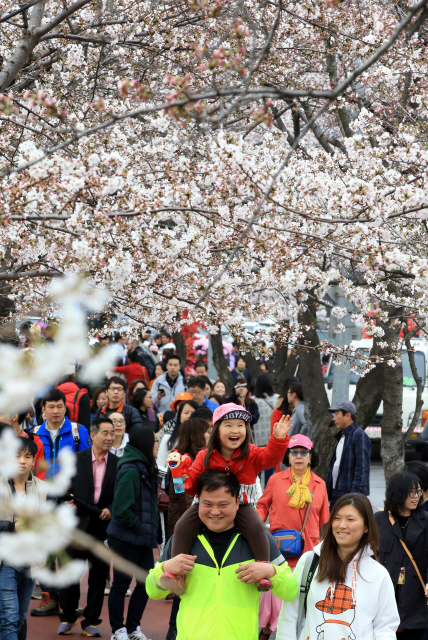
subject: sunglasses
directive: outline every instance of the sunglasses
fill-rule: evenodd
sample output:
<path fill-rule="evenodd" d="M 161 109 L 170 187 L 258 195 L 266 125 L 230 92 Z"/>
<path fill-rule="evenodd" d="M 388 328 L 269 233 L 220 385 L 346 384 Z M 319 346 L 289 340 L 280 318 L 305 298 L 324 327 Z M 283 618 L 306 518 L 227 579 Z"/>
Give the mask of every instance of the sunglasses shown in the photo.
<path fill-rule="evenodd" d="M 307 450 L 302 450 L 304 451 L 298 450 L 290 450 L 289 453 L 294 457 L 298 457 L 296 456 L 301 455 L 302 457 L 306 457 L 310 452 Z"/>
<path fill-rule="evenodd" d="M 237 384 L 239 385 L 235 385 L 234 388 L 237 389 L 241 388 L 245 388 L 248 386 L 245 384 Z"/>

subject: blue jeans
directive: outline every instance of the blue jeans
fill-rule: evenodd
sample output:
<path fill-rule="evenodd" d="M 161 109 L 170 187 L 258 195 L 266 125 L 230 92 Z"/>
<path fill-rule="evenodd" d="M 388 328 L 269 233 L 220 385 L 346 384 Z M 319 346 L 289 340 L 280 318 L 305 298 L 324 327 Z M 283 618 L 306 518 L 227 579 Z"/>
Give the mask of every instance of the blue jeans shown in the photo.
<path fill-rule="evenodd" d="M 18 640 L 18 633 L 25 621 L 33 590 L 35 581 L 29 576 L 29 568 L 16 568 L 3 564 L 0 566 L 0 636 L 1 640 Z"/>

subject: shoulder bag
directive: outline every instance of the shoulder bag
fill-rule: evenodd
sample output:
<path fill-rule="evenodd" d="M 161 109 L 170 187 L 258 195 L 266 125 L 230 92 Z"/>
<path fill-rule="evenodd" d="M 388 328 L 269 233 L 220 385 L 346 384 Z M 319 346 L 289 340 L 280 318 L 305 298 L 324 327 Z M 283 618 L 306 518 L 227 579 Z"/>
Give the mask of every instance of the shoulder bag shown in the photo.
<path fill-rule="evenodd" d="M 285 558 L 289 558 L 300 557 L 304 550 L 304 532 L 312 502 L 307 505 L 304 520 L 300 532 L 293 529 L 283 529 L 272 532 L 272 535 L 277 542 L 279 550 Z"/>
<path fill-rule="evenodd" d="M 302 573 L 302 577 L 300 585 L 300 591 L 297 622 L 296 627 L 296 638 L 299 638 L 304 626 L 307 609 L 307 600 L 310 587 L 319 563 L 319 557 L 314 551 L 312 557 L 309 553 Z"/>
<path fill-rule="evenodd" d="M 426 586 L 424 581 L 419 570 L 415 561 L 410 551 L 405 543 L 401 538 L 400 541 L 412 564 L 416 572 L 421 584 L 424 594 L 426 590 Z M 395 522 L 395 520 L 390 512 L 389 513 L 389 519 L 392 526 L 394 526 Z M 427 601 L 427 606 L 428 604 L 428 599 Z"/>

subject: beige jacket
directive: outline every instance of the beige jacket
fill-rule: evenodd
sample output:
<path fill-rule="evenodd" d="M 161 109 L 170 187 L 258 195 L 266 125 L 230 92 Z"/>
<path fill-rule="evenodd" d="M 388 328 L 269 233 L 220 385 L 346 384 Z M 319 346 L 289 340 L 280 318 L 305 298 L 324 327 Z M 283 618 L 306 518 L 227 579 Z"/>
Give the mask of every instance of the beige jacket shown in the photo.
<path fill-rule="evenodd" d="M 8 531 L 6 523 L 9 522 L 11 523 L 9 531 L 13 531 L 14 515 L 9 503 L 9 499 L 12 499 L 12 489 L 11 484 L 8 478 L 4 476 L 0 476 L 0 495 L 5 497 L 0 500 L 0 529 L 3 533 Z M 47 493 L 47 487 L 45 482 L 34 476 L 31 471 L 29 478 L 26 483 L 26 494 L 42 503 L 46 501 Z M 31 565 L 32 571 L 41 568 L 45 563 L 35 563 Z"/>

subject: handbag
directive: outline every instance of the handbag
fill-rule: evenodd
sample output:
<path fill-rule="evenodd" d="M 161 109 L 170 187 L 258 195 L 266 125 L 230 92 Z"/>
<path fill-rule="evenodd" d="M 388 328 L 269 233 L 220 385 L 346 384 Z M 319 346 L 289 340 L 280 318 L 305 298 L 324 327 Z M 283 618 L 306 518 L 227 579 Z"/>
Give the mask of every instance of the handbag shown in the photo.
<path fill-rule="evenodd" d="M 158 508 L 159 512 L 164 512 L 168 510 L 169 506 L 169 497 L 167 493 L 159 486 L 157 490 Z"/>
<path fill-rule="evenodd" d="M 422 586 L 422 587 L 424 594 L 426 590 L 426 586 L 424 581 L 419 570 L 415 561 L 410 551 L 404 541 L 400 538 L 400 541 L 412 564 L 417 574 L 419 579 Z M 388 512 L 389 514 L 389 519 L 392 526 L 394 526 L 395 522 L 395 520 L 390 512 Z M 428 599 L 427 601 L 427 606 L 428 604 Z"/>
<path fill-rule="evenodd" d="M 303 536 L 309 513 L 312 503 L 308 503 L 305 514 L 304 520 L 300 532 L 293 529 L 283 529 L 272 532 L 272 535 L 277 542 L 281 554 L 286 558 L 300 557 L 304 550 L 304 536 Z"/>

